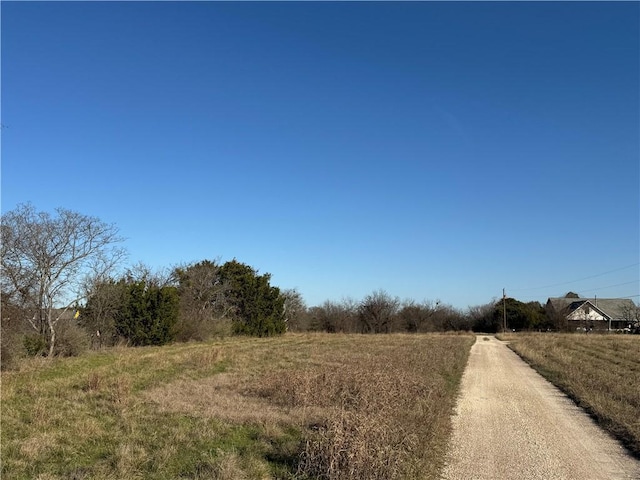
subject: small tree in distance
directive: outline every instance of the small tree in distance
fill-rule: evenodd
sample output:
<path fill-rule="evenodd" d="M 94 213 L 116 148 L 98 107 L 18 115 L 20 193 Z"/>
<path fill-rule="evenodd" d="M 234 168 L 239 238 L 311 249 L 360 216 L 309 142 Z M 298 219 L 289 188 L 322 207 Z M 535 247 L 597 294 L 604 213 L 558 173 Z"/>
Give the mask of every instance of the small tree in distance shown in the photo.
<path fill-rule="evenodd" d="M 394 329 L 394 322 L 400 306 L 400 301 L 397 297 L 393 297 L 383 290 L 377 290 L 363 299 L 358 310 L 358 316 L 360 320 L 362 333 L 388 333 Z"/>
<path fill-rule="evenodd" d="M 339 302 L 326 300 L 321 306 L 314 306 L 308 310 L 311 325 L 309 326 L 313 330 L 324 331 L 330 333 L 354 333 L 359 331 L 358 304 L 354 299 L 346 298 Z"/>
<path fill-rule="evenodd" d="M 411 333 L 436 331 L 440 328 L 435 324 L 434 319 L 440 308 L 440 302 L 424 302 L 419 304 L 412 300 L 405 300 L 398 314 L 399 326 L 401 329 Z"/>
<path fill-rule="evenodd" d="M 303 330 L 306 325 L 302 325 L 305 323 L 307 311 L 306 305 L 302 296 L 296 289 L 288 289 L 280 292 L 284 299 L 284 315 L 288 330 L 296 331 Z"/>

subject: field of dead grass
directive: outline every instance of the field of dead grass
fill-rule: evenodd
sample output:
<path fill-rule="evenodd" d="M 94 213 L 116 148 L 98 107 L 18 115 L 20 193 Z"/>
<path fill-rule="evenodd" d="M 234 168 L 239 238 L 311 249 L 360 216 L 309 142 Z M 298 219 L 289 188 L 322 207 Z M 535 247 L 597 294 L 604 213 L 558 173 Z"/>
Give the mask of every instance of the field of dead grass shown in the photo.
<path fill-rule="evenodd" d="M 170 478 L 213 479 L 349 479 L 438 478 L 450 432 L 450 416 L 473 337 L 468 335 L 364 335 L 290 334 L 274 339 L 232 338 L 215 342 L 132 349 L 114 349 L 70 359 L 36 359 L 24 363 L 18 371 L 1 373 L 1 454 L 3 479 L 166 479 Z"/>
<path fill-rule="evenodd" d="M 499 337 L 510 342 L 510 347 L 544 376 L 559 387 L 595 418 L 602 426 L 625 444 L 634 455 L 640 457 L 640 336 L 634 335 L 519 333 Z"/>

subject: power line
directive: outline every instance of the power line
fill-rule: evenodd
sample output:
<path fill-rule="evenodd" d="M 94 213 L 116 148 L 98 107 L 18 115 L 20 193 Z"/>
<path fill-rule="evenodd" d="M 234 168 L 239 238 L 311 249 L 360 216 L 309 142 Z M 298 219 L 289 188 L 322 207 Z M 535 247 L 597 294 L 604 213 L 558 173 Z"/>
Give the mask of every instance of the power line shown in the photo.
<path fill-rule="evenodd" d="M 587 298 L 592 296 L 596 296 L 594 292 L 608 288 L 612 288 L 629 284 L 637 283 L 639 281 L 634 281 L 632 282 L 625 282 L 620 284 L 614 285 L 610 285 L 606 287 L 602 287 L 591 289 L 581 289 L 575 293 L 579 293 L 581 298 Z M 542 296 L 553 297 L 553 295 L 545 295 L 532 293 L 530 294 L 526 294 L 522 296 L 519 296 L 519 299 L 529 299 L 533 300 L 541 297 Z M 615 298 L 627 298 L 640 297 L 640 294 L 633 295 L 615 295 Z"/>
<path fill-rule="evenodd" d="M 582 289 L 585 290 L 592 291 L 601 290 L 614 287 L 626 285 L 639 283 L 640 279 L 636 280 L 633 280 L 633 281 L 615 284 L 602 287 L 598 287 L 589 289 Z"/>
<path fill-rule="evenodd" d="M 538 290 L 555 287 L 571 284 L 590 279 L 595 278 L 623 270 L 640 265 L 640 262 L 622 267 L 597 274 L 575 280 L 549 285 L 537 287 L 522 288 L 516 289 L 518 288 L 510 289 L 513 291 L 517 291 Z M 609 288 L 607 287 L 601 287 L 604 288 Z"/>

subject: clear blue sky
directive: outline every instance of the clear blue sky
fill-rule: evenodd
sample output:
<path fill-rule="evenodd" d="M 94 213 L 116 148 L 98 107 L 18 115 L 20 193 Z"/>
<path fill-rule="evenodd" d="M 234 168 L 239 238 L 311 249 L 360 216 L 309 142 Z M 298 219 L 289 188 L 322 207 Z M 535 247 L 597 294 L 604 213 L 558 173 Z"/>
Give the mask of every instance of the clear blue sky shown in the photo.
<path fill-rule="evenodd" d="M 10 2 L 2 1 L 2 212 L 29 200 L 41 211 L 61 206 L 117 224 L 126 240 L 131 265 L 141 261 L 157 269 L 203 259 L 238 260 L 272 275 L 273 285 L 300 290 L 309 306 L 348 297 L 359 299 L 379 288 L 402 298 L 440 300 L 460 308 L 489 302 L 503 292 L 518 299 L 543 301 L 571 290 L 586 296 L 639 298 L 640 151 L 639 2 L 350 3 Z"/>

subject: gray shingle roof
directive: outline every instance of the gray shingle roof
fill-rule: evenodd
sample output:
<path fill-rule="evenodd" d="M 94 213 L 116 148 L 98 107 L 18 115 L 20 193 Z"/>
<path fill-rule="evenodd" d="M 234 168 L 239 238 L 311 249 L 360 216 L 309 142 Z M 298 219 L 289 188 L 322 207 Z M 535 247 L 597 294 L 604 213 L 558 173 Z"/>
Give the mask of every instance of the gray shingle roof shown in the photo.
<path fill-rule="evenodd" d="M 625 320 L 629 319 L 629 313 L 634 311 L 636 307 L 633 301 L 629 299 L 604 299 L 570 298 L 563 298 L 549 298 L 547 303 L 551 305 L 555 311 L 569 313 L 580 307 L 584 302 L 589 301 L 589 302 L 614 320 Z"/>

